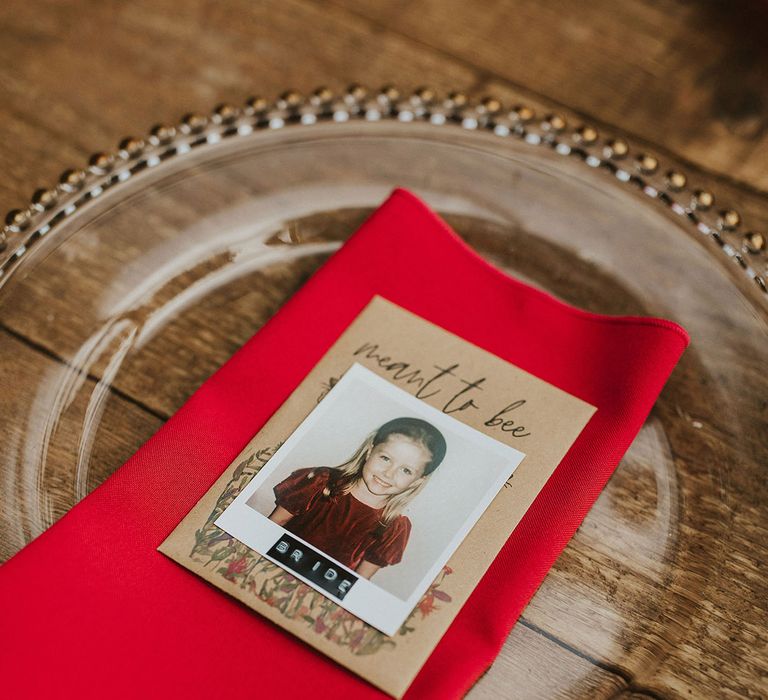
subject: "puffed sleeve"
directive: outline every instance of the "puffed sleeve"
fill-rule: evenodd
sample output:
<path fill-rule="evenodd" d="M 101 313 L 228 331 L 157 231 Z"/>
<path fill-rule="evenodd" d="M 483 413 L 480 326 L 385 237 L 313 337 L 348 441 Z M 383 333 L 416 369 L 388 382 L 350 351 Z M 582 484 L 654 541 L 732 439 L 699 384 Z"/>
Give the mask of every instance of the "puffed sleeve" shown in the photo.
<path fill-rule="evenodd" d="M 398 516 L 384 531 L 380 537 L 366 551 L 364 555 L 365 560 L 380 567 L 393 565 L 400 562 L 408 541 L 411 530 L 411 522 L 406 516 Z"/>
<path fill-rule="evenodd" d="M 295 471 L 274 487 L 276 505 L 283 507 L 294 516 L 301 514 L 307 511 L 321 494 L 328 484 L 329 472 L 328 468 L 306 468 Z"/>

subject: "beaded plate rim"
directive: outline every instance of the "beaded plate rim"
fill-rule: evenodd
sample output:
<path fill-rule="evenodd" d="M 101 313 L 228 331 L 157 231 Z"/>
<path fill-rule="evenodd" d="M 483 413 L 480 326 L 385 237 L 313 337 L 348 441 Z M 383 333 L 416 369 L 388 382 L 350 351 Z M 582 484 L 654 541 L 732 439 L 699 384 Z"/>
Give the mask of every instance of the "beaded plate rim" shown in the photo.
<path fill-rule="evenodd" d="M 596 128 L 587 124 L 569 125 L 565 117 L 553 112 L 538 118 L 533 108 L 522 103 L 506 109 L 495 96 L 472 101 L 462 92 L 451 92 L 441 98 L 434 89 L 422 87 L 405 96 L 393 85 L 371 92 L 355 83 L 338 95 L 322 86 L 307 96 L 288 90 L 272 101 L 259 97 L 250 97 L 241 108 L 227 103 L 220 104 L 208 115 L 188 112 L 177 125 L 157 124 L 146 137 L 125 137 L 114 152 L 95 152 L 86 166 L 63 171 L 56 186 L 36 190 L 27 206 L 9 211 L 0 234 L 0 253 L 9 249 L 11 239 L 19 238 L 17 245 L 0 260 L 0 287 L 30 248 L 91 201 L 143 171 L 204 146 L 260 131 L 326 122 L 369 121 L 420 122 L 469 130 L 483 130 L 502 138 L 517 138 L 530 145 L 548 148 L 561 155 L 574 157 L 589 167 L 605 169 L 623 183 L 662 203 L 701 234 L 714 241 L 722 255 L 739 265 L 746 277 L 754 282 L 768 300 L 768 243 L 763 233 L 743 227 L 741 215 L 734 209 L 716 209 L 716 195 L 710 190 L 690 188 L 688 176 L 679 168 L 662 168 L 661 159 L 647 151 L 633 150 L 625 138 L 618 136 L 601 137 Z"/>

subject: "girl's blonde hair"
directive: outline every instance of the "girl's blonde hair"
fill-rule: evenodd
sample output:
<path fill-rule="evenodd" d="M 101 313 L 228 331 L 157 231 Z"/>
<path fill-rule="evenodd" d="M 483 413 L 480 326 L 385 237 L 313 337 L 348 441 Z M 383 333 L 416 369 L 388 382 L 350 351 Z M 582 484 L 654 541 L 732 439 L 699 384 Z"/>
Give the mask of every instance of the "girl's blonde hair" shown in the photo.
<path fill-rule="evenodd" d="M 327 497 L 348 493 L 354 484 L 361 478 L 363 466 L 375 446 L 385 441 L 392 435 L 399 435 L 424 447 L 430 454 L 430 459 L 425 467 L 422 477 L 405 491 L 389 497 L 384 507 L 381 520 L 382 526 L 387 526 L 395 520 L 424 487 L 428 477 L 439 465 L 445 456 L 446 446 L 443 436 L 434 426 L 420 419 L 410 418 L 399 418 L 388 422 L 370 434 L 347 461 L 334 467 L 335 477 L 322 493 Z"/>

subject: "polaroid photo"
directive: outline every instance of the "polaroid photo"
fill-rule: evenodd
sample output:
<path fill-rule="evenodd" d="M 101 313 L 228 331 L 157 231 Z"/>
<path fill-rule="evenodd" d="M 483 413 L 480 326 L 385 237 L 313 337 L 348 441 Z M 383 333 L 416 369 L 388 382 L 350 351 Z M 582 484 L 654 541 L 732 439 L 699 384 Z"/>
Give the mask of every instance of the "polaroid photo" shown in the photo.
<path fill-rule="evenodd" d="M 403 390 L 359 364 L 353 365 L 214 523 L 247 546 L 282 567 L 359 618 L 388 635 L 394 636 L 441 570 L 526 455 L 466 425 Z"/>

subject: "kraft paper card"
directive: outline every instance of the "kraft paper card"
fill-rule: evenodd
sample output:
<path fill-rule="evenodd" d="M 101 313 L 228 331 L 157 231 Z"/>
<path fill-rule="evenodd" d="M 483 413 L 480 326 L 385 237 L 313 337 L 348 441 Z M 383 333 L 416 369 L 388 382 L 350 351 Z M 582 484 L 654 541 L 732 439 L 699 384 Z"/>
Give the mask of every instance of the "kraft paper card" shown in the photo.
<path fill-rule="evenodd" d="M 596 408 L 386 300 L 376 296 L 159 548 L 164 554 L 396 698 L 402 696 L 490 564 L 594 412 Z"/>

